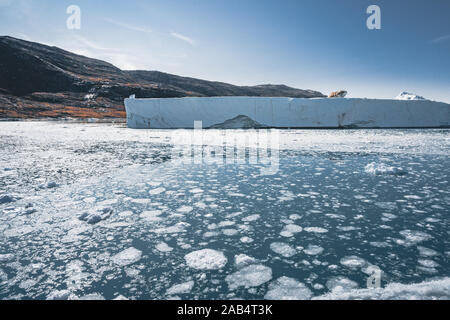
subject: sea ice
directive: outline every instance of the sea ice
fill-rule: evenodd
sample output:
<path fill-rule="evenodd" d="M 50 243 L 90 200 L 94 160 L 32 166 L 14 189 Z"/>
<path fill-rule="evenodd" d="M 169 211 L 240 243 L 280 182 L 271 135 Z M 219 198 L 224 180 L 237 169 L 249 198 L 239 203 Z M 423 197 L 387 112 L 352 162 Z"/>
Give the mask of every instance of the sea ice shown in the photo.
<path fill-rule="evenodd" d="M 294 256 L 297 252 L 293 247 L 286 243 L 280 242 L 275 242 L 270 244 L 270 249 L 276 253 L 281 255 L 284 257 L 288 258 Z"/>
<path fill-rule="evenodd" d="M 242 286 L 246 288 L 256 287 L 271 280 L 272 278 L 272 269 L 263 265 L 260 264 L 256 265 L 250 265 L 241 269 L 233 274 L 226 276 L 225 280 L 226 280 L 231 291 Z"/>
<path fill-rule="evenodd" d="M 236 267 L 239 268 L 253 264 L 254 264 L 258 261 L 256 259 L 247 255 L 243 254 L 237 254 L 239 255 L 235 255 L 234 259 Z"/>
<path fill-rule="evenodd" d="M 326 283 L 327 288 L 331 291 L 346 291 L 351 289 L 358 288 L 358 284 L 355 282 L 345 277 L 341 276 L 336 276 L 338 277 L 333 277 L 329 279 Z"/>
<path fill-rule="evenodd" d="M 194 251 L 184 256 L 186 262 L 188 266 L 195 269 L 206 270 L 210 270 L 219 269 L 225 266 L 227 262 L 227 259 L 223 253 L 219 251 L 211 249 L 204 249 L 200 250 Z"/>
<path fill-rule="evenodd" d="M 166 293 L 168 295 L 172 295 L 189 293 L 192 289 L 194 285 L 194 281 L 191 280 L 183 283 L 174 285 L 167 290 Z"/>
<path fill-rule="evenodd" d="M 450 300 L 450 278 L 446 278 L 421 282 L 422 283 L 409 284 L 389 283 L 385 288 L 363 289 L 356 289 L 343 292 L 336 291 L 321 296 L 315 297 L 312 299 L 329 300 Z"/>
<path fill-rule="evenodd" d="M 142 255 L 141 251 L 133 247 L 124 250 L 120 252 L 112 257 L 112 261 L 117 264 L 121 266 L 124 266 L 132 264 L 140 260 Z"/>
<path fill-rule="evenodd" d="M 149 194 L 152 195 L 157 195 L 162 193 L 165 192 L 166 189 L 162 187 L 158 187 L 158 188 L 153 189 L 149 191 Z"/>
<path fill-rule="evenodd" d="M 307 248 L 303 250 L 305 254 L 310 255 L 316 255 L 320 254 L 325 250 L 321 247 L 316 245 L 313 245 L 309 244 Z"/>
<path fill-rule="evenodd" d="M 307 232 L 314 233 L 327 233 L 328 231 L 327 229 L 319 227 L 307 227 L 303 229 Z"/>
<path fill-rule="evenodd" d="M 366 165 L 365 170 L 366 173 L 374 175 L 404 175 L 408 172 L 403 169 L 399 167 L 387 166 L 386 164 L 373 162 Z"/>
<path fill-rule="evenodd" d="M 269 284 L 269 289 L 265 295 L 264 298 L 268 300 L 305 300 L 311 298 L 312 294 L 311 290 L 302 283 L 301 283 L 295 279 L 283 276 L 277 279 Z"/>
<path fill-rule="evenodd" d="M 360 268 L 364 267 L 367 263 L 366 260 L 363 259 L 357 256 L 353 256 L 355 255 L 351 256 L 347 256 L 341 259 L 340 262 L 343 265 L 350 268 Z"/>
<path fill-rule="evenodd" d="M 156 245 L 156 249 L 161 252 L 170 252 L 174 249 L 168 245 L 164 242 L 160 242 Z"/>

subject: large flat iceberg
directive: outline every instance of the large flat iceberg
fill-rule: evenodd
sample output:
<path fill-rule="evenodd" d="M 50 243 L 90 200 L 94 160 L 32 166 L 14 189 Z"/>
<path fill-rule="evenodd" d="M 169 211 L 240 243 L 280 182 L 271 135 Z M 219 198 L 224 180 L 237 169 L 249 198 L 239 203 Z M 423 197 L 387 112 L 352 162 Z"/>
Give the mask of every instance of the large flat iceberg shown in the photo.
<path fill-rule="evenodd" d="M 312 98 L 254 97 L 201 97 L 137 99 L 130 97 L 125 100 L 128 128 L 194 128 L 194 121 L 202 121 L 203 128 L 235 128 L 239 121 L 246 127 L 254 122 L 258 127 L 293 128 L 441 128 L 450 127 L 450 104 L 426 100 L 363 99 L 357 98 Z"/>

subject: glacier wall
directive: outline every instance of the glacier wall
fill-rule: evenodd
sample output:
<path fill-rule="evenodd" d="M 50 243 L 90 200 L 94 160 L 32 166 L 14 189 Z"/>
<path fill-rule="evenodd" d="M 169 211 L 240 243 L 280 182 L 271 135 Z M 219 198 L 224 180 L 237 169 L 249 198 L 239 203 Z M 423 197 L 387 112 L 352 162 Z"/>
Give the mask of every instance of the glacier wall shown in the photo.
<path fill-rule="evenodd" d="M 242 115 L 246 116 L 262 125 L 270 127 L 289 128 L 433 128 L 450 127 L 450 104 L 425 100 L 415 100 L 407 101 L 395 100 L 348 98 L 317 98 L 313 99 L 301 98 L 261 97 L 188 97 L 184 98 L 157 98 L 141 99 L 129 98 L 125 99 L 128 128 L 194 128 L 194 121 L 202 120 L 204 128 L 213 126 Z"/>

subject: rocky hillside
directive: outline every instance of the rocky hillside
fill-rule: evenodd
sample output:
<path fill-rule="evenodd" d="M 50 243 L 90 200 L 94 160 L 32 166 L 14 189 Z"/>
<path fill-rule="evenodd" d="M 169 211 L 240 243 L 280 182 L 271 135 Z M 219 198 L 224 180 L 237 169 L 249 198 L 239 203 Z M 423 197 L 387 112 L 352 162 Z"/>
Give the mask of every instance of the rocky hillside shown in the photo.
<path fill-rule="evenodd" d="M 138 97 L 172 97 L 195 96 L 263 96 L 316 97 L 323 97 L 320 92 L 296 89 L 282 85 L 236 86 L 230 84 L 177 76 L 156 71 L 124 71 L 106 62 L 82 56 L 57 48 L 5 36 L 0 38 L 0 118 L 42 118 L 49 117 L 100 118 L 125 117 L 123 99 L 134 93 Z"/>

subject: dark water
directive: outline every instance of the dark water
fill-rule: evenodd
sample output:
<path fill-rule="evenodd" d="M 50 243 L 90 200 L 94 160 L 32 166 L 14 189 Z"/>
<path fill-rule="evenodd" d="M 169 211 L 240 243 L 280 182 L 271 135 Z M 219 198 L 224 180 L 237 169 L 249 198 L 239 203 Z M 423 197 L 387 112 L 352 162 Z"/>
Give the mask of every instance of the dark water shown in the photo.
<path fill-rule="evenodd" d="M 171 131 L 131 130 L 117 126 L 52 123 L 0 123 L 1 154 L 0 161 L 0 195 L 8 195 L 15 200 L 0 205 L 0 299 L 19 298 L 45 299 L 50 296 L 99 298 L 160 299 L 175 298 L 198 299 L 310 298 L 328 293 L 334 289 L 336 293 L 367 287 L 367 280 L 374 270 L 380 270 L 381 288 L 393 283 L 413 284 L 434 279 L 447 283 L 450 269 L 449 226 L 450 203 L 449 176 L 449 130 L 366 130 L 344 131 L 284 130 L 279 134 L 280 147 L 270 151 L 273 162 L 247 163 L 194 163 L 189 156 L 175 156 L 170 139 Z M 84 212 L 94 214 L 105 208 L 111 208 L 113 213 L 94 225 L 78 218 Z M 204 259 L 194 254 L 210 248 Z M 215 131 L 207 134 L 217 138 L 224 131 Z M 249 135 L 244 130 L 237 135 Z M 270 174 L 263 173 L 270 167 Z"/>

